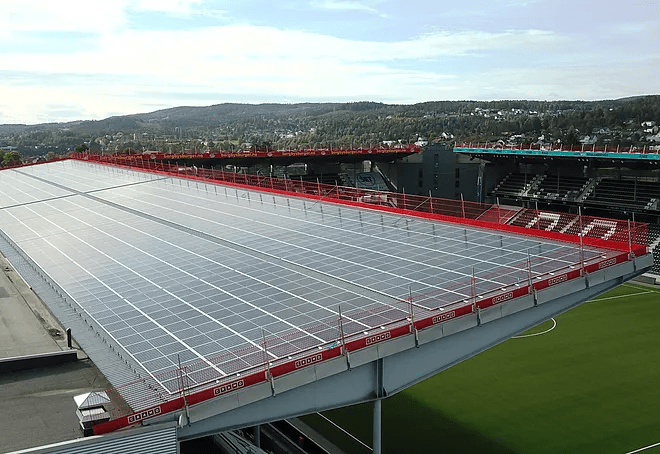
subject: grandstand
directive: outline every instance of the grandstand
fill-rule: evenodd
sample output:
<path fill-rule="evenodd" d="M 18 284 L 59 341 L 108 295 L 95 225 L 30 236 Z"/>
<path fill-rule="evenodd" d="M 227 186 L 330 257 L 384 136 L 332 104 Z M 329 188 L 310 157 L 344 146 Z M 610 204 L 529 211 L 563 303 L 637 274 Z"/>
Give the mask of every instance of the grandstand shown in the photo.
<path fill-rule="evenodd" d="M 637 212 L 654 212 L 658 210 L 658 202 L 660 199 L 660 184 L 653 182 L 641 181 L 636 178 L 632 179 L 623 179 L 615 180 L 607 178 L 602 178 L 594 182 L 593 186 L 589 192 L 583 196 L 585 205 L 589 205 L 605 207 L 618 207 L 624 209 L 633 210 Z"/>
<path fill-rule="evenodd" d="M 617 208 L 624 210 L 630 210 L 641 214 L 657 212 L 660 199 L 660 185 L 656 182 L 652 182 L 630 178 L 623 178 L 618 180 L 602 177 L 586 178 L 543 173 L 535 174 L 509 173 L 490 191 L 489 196 L 505 200 L 539 202 L 547 204 L 570 203 L 588 208 L 602 209 L 606 210 Z"/>
<path fill-rule="evenodd" d="M 537 146 L 515 147 L 503 147 L 499 145 L 471 145 L 460 144 L 453 150 L 457 153 L 480 158 L 486 162 L 484 173 L 484 192 L 490 201 L 550 211 L 563 211 L 577 216 L 578 212 L 618 219 L 643 220 L 649 223 L 649 232 L 653 232 L 649 241 L 655 257 L 652 272 L 660 276 L 660 251 L 655 247 L 657 238 L 655 232 L 660 229 L 660 171 L 658 167 L 660 156 L 657 150 L 622 148 L 593 147 L 565 148 L 541 148 Z"/>
<path fill-rule="evenodd" d="M 539 182 L 536 193 L 538 198 L 542 198 L 550 200 L 577 202 L 589 183 L 589 179 L 578 177 L 565 177 L 561 178 L 557 175 L 546 175 Z"/>
<path fill-rule="evenodd" d="M 539 200 L 549 202 L 576 202 L 582 198 L 592 182 L 590 179 L 578 177 L 560 177 L 557 175 L 535 174 L 531 175 L 519 173 L 509 173 L 492 190 L 489 194 L 493 197 L 504 199 L 511 199 L 519 201 L 524 200 Z"/>
<path fill-rule="evenodd" d="M 104 418 L 93 425 L 93 433 L 103 434 L 134 426 L 176 423 L 177 438 L 187 439 L 359 402 L 374 402 L 374 422 L 379 420 L 380 400 L 642 273 L 651 266 L 646 223 L 420 196 L 195 168 L 148 161 L 85 155 L 69 160 L 2 171 L 0 207 L 0 248 L 18 271 L 47 302 L 59 319 L 73 328 L 74 336 L 113 385 L 102 398 Z M 379 433 L 374 432 L 374 452 L 380 452 Z"/>

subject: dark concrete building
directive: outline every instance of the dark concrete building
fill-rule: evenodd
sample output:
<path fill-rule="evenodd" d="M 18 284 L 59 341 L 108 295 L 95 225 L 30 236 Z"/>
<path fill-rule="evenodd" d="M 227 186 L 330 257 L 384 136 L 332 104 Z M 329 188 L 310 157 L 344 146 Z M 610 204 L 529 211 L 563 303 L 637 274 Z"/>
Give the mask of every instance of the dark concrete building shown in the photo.
<path fill-rule="evenodd" d="M 465 201 L 479 201 L 483 199 L 480 189 L 480 161 L 454 153 L 452 148 L 448 147 L 444 144 L 435 144 L 425 147 L 421 153 L 402 158 L 396 165 L 396 181 L 399 192 L 404 192 L 408 194 L 427 195 L 451 199 L 461 199 L 461 194 Z"/>

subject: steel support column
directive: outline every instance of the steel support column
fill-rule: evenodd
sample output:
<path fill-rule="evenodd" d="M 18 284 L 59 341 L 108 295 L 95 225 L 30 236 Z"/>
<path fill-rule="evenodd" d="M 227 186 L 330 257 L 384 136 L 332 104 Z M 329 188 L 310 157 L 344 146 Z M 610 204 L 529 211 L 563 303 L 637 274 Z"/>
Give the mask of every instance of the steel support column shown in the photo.
<path fill-rule="evenodd" d="M 260 431 L 260 425 L 255 425 L 253 429 L 254 431 L 254 445 L 259 448 L 261 448 L 260 438 L 261 440 Z"/>
<path fill-rule="evenodd" d="M 384 358 L 379 358 L 375 364 L 375 371 L 376 375 L 375 379 L 376 389 L 376 399 L 373 403 L 373 441 L 372 445 L 374 454 L 381 454 L 382 450 L 382 398 L 386 396 L 386 393 L 384 389 Z"/>
<path fill-rule="evenodd" d="M 373 403 L 373 454 L 381 454 L 382 450 L 382 426 L 382 399 L 378 398 Z"/>

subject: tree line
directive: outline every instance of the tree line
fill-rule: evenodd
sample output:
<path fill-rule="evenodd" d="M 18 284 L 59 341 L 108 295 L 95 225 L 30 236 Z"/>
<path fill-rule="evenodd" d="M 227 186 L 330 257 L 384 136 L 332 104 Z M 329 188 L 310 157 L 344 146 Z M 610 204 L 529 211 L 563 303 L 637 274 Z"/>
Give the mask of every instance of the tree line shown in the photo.
<path fill-rule="evenodd" d="M 0 125 L 0 146 L 13 146 L 24 156 L 44 155 L 48 153 L 64 154 L 82 145 L 91 150 L 108 152 L 157 150 L 167 151 L 258 148 L 290 149 L 313 147 L 344 147 L 375 146 L 385 141 L 411 143 L 421 139 L 451 143 L 455 141 L 478 142 L 503 140 L 529 144 L 541 140 L 553 143 L 576 144 L 585 136 L 593 136 L 599 144 L 626 145 L 645 145 L 650 138 L 641 123 L 660 125 L 660 96 L 644 96 L 634 98 L 590 102 L 580 101 L 549 101 L 511 100 L 483 102 L 471 101 L 442 101 L 403 105 L 392 105 L 372 102 L 277 104 L 225 104 L 203 107 L 179 107 L 143 114 L 114 117 L 105 120 L 41 125 Z"/>

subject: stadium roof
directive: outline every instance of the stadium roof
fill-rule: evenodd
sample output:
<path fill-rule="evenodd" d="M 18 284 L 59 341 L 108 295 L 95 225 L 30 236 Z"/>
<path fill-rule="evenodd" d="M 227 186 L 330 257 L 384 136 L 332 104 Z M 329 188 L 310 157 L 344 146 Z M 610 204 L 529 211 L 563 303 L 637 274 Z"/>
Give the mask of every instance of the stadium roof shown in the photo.
<path fill-rule="evenodd" d="M 375 209 L 363 204 L 343 204 L 254 188 L 225 185 L 72 160 L 8 170 L 0 173 L 0 224 L 3 237 L 24 254 L 64 296 L 73 309 L 93 326 L 112 349 L 122 349 L 137 377 L 148 377 L 154 403 L 179 396 L 182 377 L 175 371 L 182 365 L 190 389 L 206 387 L 316 351 L 328 349 L 357 338 L 371 340 L 385 329 L 409 326 L 411 318 L 454 317 L 457 309 L 482 300 L 494 304 L 532 290 L 532 283 L 552 284 L 553 276 L 571 276 L 591 266 L 608 266 L 620 260 L 622 251 L 597 244 L 581 247 L 578 243 L 463 225 Z M 144 408 L 145 393 L 119 392 L 130 408 Z M 112 380 L 113 372 L 99 367 Z"/>
<path fill-rule="evenodd" d="M 501 145 L 497 143 L 471 144 L 462 143 L 454 147 L 454 152 L 487 158 L 492 157 L 518 157 L 547 159 L 548 158 L 573 159 L 586 159 L 601 160 L 607 162 L 628 163 L 657 164 L 660 160 L 657 146 L 647 147 L 640 147 L 598 146 L 562 146 L 518 145 Z"/>

